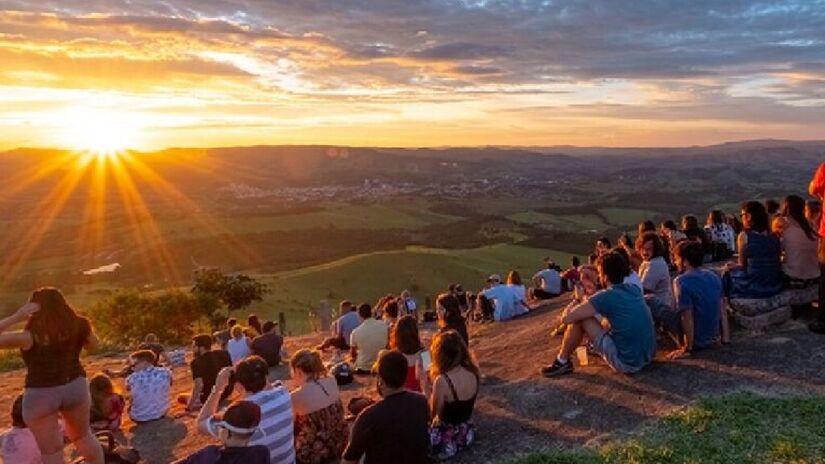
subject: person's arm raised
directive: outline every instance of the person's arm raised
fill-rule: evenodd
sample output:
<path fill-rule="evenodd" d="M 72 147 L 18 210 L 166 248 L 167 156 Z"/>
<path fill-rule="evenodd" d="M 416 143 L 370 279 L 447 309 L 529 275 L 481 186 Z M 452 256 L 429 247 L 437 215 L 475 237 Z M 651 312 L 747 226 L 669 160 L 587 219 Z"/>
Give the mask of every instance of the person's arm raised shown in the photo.
<path fill-rule="evenodd" d="M 562 322 L 566 324 L 570 324 L 576 322 L 586 319 L 594 317 L 597 312 L 590 302 L 585 302 L 574 307 L 570 309 L 564 317 L 563 316 Z"/>
<path fill-rule="evenodd" d="M 36 312 L 41 308 L 37 303 L 28 302 L 22 306 L 12 315 L 0 320 L 0 349 L 10 349 L 14 348 L 23 349 L 28 349 L 32 343 L 32 337 L 30 333 L 26 331 L 20 331 L 9 333 L 3 333 L 11 327 L 27 320 Z"/>
<path fill-rule="evenodd" d="M 213 388 L 208 398 L 202 407 L 197 419 L 198 429 L 199 432 L 206 435 L 213 435 L 209 427 L 208 421 L 217 411 L 222 394 L 229 384 L 229 381 L 233 371 L 233 367 L 225 367 L 218 374 Z"/>

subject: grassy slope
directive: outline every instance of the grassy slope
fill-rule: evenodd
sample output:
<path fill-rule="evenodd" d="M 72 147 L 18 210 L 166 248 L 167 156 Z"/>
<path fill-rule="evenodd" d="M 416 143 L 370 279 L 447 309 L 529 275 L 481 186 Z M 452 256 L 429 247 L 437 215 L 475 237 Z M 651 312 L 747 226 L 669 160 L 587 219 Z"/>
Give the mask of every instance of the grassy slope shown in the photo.
<path fill-rule="evenodd" d="M 340 299 L 373 302 L 386 293 L 397 293 L 404 289 L 410 289 L 422 304 L 428 295 L 433 298 L 451 282 L 462 282 L 468 290 L 476 290 L 482 285 L 486 276 L 492 273 L 504 274 L 511 269 L 519 270 L 523 278 L 529 278 L 541 265 L 543 258 L 549 255 L 561 263 L 568 263 L 570 255 L 564 253 L 512 245 L 496 245 L 477 249 L 459 250 L 449 250 L 412 247 L 405 250 L 357 255 L 326 264 L 278 274 L 262 274 L 256 275 L 269 285 L 273 292 L 262 302 L 249 309 L 266 318 L 276 318 L 279 311 L 287 312 L 289 329 L 297 331 L 305 330 L 307 326 L 306 315 L 309 308 L 316 305 L 323 299 L 329 299 L 333 305 Z"/>
<path fill-rule="evenodd" d="M 655 463 L 825 463 L 825 419 L 825 399 L 818 397 L 795 397 L 779 398 L 759 396 L 751 393 L 739 393 L 730 395 L 705 399 L 695 405 L 643 428 L 631 438 L 611 441 L 599 446 L 570 451 L 565 450 L 542 452 L 513 461 L 508 464 L 625 463 L 642 464 Z"/>

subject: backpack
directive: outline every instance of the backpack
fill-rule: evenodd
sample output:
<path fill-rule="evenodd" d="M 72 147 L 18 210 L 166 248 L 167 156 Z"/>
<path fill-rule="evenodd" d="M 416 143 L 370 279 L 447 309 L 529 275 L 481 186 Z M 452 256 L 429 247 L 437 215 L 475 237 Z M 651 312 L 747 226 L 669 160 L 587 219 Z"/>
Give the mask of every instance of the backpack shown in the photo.
<path fill-rule="evenodd" d="M 332 367 L 330 373 L 335 377 L 336 381 L 339 386 L 351 384 L 353 381 L 353 369 L 348 363 L 344 362 L 339 362 Z"/>

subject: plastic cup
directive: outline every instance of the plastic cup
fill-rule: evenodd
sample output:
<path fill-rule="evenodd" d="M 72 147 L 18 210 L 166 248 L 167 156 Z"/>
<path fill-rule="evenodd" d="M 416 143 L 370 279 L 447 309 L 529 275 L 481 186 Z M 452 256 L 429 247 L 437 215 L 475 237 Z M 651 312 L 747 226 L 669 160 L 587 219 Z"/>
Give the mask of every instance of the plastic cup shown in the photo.
<path fill-rule="evenodd" d="M 589 362 L 588 354 L 586 346 L 579 346 L 576 350 L 577 357 L 579 366 L 588 366 Z"/>

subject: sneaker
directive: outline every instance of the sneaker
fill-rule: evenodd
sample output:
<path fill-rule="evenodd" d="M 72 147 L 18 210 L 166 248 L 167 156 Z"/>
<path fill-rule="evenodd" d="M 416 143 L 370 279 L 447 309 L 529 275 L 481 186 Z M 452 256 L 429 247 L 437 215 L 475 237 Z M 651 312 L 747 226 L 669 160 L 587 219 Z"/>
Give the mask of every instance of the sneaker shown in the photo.
<path fill-rule="evenodd" d="M 819 334 L 825 335 L 825 322 L 819 321 L 814 321 L 808 325 L 808 329 L 812 332 Z"/>
<path fill-rule="evenodd" d="M 568 359 L 567 363 L 561 363 L 557 358 L 552 364 L 541 369 L 541 374 L 546 377 L 554 377 L 569 373 L 572 373 L 574 369 L 572 361 Z"/>

